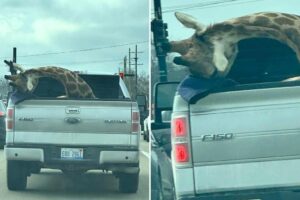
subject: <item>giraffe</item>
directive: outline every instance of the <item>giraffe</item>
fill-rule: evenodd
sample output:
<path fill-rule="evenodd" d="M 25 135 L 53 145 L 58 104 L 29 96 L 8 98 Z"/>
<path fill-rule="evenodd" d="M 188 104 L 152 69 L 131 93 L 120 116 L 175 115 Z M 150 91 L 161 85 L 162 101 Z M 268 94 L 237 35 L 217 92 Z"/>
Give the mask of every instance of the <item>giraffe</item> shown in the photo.
<path fill-rule="evenodd" d="M 32 93 L 36 87 L 38 83 L 38 79 L 41 77 L 50 77 L 59 81 L 63 84 L 66 93 L 66 97 L 71 98 L 96 98 L 91 88 L 78 74 L 64 68 L 56 67 L 52 66 L 35 68 L 31 69 L 25 70 L 19 65 L 13 66 L 21 72 L 15 75 L 5 75 L 5 79 L 9 80 L 10 82 L 9 84 L 17 88 L 17 90 L 23 93 L 29 92 Z"/>
<path fill-rule="evenodd" d="M 179 41 L 172 41 L 163 47 L 169 52 L 176 52 L 182 55 L 174 58 L 174 63 L 177 64 L 187 66 L 192 74 L 199 77 L 209 78 L 216 77 L 225 77 L 229 72 L 238 52 L 238 47 L 237 45 L 240 40 L 251 38 L 267 38 L 274 39 L 290 47 L 296 54 L 298 60 L 300 63 L 300 16 L 285 13 L 269 12 L 262 12 L 248 15 L 228 20 L 208 26 L 203 25 L 190 15 L 176 12 L 175 16 L 185 27 L 194 29 L 195 33 L 190 38 Z"/>

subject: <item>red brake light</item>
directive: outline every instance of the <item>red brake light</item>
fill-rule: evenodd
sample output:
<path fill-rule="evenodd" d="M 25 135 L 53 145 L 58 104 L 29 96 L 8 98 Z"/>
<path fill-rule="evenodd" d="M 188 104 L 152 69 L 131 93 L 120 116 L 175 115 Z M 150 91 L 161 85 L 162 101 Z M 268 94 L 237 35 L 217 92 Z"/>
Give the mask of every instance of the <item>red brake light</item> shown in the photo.
<path fill-rule="evenodd" d="M 10 120 L 11 119 L 13 118 L 14 110 L 13 108 L 8 108 L 7 111 L 7 116 Z"/>
<path fill-rule="evenodd" d="M 13 130 L 14 126 L 14 120 L 13 122 L 14 116 L 14 109 L 12 108 L 7 108 L 6 125 L 6 130 Z"/>
<path fill-rule="evenodd" d="M 139 120 L 139 112 L 132 112 L 132 121 L 135 122 L 139 122 L 140 118 Z"/>
<path fill-rule="evenodd" d="M 14 124 L 13 120 L 14 114 L 14 109 L 12 108 L 8 108 L 7 111 L 6 125 L 6 129 L 9 130 L 13 130 L 13 126 Z"/>
<path fill-rule="evenodd" d="M 186 120 L 185 118 L 177 118 L 173 120 L 173 132 L 174 136 L 179 137 L 185 136 L 187 135 L 187 131 Z"/>
<path fill-rule="evenodd" d="M 0 117 L 6 116 L 5 115 L 5 113 L 1 111 L 0 112 Z"/>
<path fill-rule="evenodd" d="M 175 156 L 176 162 L 180 163 L 184 162 L 188 162 L 189 161 L 189 157 L 188 148 L 187 144 L 176 144 L 175 147 Z"/>
<path fill-rule="evenodd" d="M 132 132 L 134 133 L 138 133 L 140 130 L 140 121 L 139 112 L 135 111 L 133 111 L 132 114 Z"/>

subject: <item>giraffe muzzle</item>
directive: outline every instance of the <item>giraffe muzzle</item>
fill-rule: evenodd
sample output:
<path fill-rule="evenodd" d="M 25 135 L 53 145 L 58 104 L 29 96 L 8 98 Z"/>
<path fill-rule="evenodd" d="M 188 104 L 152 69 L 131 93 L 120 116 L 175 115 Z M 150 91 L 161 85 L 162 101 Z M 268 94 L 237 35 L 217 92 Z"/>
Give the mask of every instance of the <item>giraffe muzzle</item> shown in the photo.
<path fill-rule="evenodd" d="M 4 78 L 8 80 L 11 80 L 12 77 L 9 75 L 5 75 Z"/>
<path fill-rule="evenodd" d="M 180 56 L 181 57 L 175 57 L 173 61 L 175 64 L 180 65 L 186 66 L 190 66 L 190 62 L 184 59 Z"/>

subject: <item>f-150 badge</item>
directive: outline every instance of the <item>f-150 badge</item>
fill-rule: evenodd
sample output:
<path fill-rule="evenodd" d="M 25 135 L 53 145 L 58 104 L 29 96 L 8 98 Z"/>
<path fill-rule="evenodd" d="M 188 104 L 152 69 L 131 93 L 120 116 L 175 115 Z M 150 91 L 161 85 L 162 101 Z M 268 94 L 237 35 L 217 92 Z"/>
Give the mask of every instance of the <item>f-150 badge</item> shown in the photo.
<path fill-rule="evenodd" d="M 232 133 L 228 133 L 226 134 L 216 134 L 202 135 L 202 141 L 217 141 L 228 140 L 233 139 L 233 135 Z"/>

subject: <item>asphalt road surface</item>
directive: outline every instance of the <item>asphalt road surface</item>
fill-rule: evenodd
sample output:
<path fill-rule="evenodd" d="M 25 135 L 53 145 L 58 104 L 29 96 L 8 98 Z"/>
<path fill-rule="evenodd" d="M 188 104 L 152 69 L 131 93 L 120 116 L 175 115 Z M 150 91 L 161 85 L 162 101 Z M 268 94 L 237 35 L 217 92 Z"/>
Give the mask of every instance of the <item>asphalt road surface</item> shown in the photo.
<path fill-rule="evenodd" d="M 118 179 L 111 174 L 107 174 L 99 171 L 92 171 L 82 175 L 74 177 L 65 176 L 60 170 L 43 169 L 40 174 L 32 174 L 28 179 L 27 186 L 27 190 L 23 191 L 8 191 L 6 184 L 6 162 L 3 151 L 4 150 L 0 150 L 0 199 L 11 200 L 77 200 L 95 200 L 93 199 L 102 200 L 111 200 L 115 199 L 122 200 L 128 199 L 129 200 L 149 200 L 149 154 L 148 143 L 141 139 L 140 168 L 141 169 L 140 173 L 139 188 L 136 194 L 126 194 L 118 192 Z"/>

